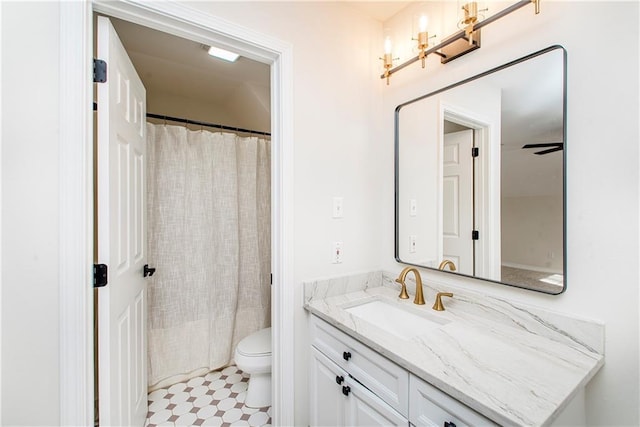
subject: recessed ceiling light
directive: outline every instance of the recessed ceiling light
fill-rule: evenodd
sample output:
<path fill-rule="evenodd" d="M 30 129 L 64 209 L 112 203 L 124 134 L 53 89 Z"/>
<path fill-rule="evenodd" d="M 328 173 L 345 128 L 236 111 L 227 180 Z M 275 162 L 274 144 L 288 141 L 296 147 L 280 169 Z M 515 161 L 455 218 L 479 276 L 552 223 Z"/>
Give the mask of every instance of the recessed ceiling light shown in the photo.
<path fill-rule="evenodd" d="M 211 46 L 208 51 L 209 55 L 213 56 L 217 58 L 225 60 L 225 61 L 234 62 L 237 60 L 240 55 L 230 51 L 215 47 Z"/>

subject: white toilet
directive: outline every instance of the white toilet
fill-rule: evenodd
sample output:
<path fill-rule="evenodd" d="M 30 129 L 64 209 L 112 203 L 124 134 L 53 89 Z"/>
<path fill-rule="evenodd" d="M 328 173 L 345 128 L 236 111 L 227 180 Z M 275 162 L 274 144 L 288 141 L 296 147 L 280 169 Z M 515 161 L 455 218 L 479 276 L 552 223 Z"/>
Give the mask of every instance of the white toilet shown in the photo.
<path fill-rule="evenodd" d="M 271 406 L 271 368 L 272 360 L 271 337 L 271 327 L 257 331 L 242 339 L 238 344 L 235 351 L 235 362 L 237 367 L 244 372 L 250 375 L 247 393 L 245 400 L 245 405 L 252 408 L 258 408 Z"/>

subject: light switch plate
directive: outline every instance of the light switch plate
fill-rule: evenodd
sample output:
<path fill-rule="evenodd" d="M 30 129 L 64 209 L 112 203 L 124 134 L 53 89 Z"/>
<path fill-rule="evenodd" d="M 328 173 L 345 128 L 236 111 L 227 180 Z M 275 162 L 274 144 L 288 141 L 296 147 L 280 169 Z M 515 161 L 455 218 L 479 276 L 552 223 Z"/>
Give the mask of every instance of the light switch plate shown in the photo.
<path fill-rule="evenodd" d="M 342 263 L 343 253 L 343 242 L 333 242 L 332 257 L 332 263 L 337 264 L 338 264 Z"/>

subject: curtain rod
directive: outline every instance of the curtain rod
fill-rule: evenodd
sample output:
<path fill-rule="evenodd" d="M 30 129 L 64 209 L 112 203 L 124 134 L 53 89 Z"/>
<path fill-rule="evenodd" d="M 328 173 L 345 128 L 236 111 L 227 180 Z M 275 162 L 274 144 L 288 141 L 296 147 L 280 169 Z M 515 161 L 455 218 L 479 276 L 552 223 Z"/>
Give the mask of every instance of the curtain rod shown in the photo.
<path fill-rule="evenodd" d="M 217 128 L 225 130 L 231 130 L 233 131 L 247 133 L 260 135 L 271 136 L 271 134 L 267 132 L 258 131 L 250 130 L 242 128 L 223 125 L 203 122 L 199 121 L 168 116 L 150 113 L 146 113 L 147 118 L 151 118 L 182 123 Z"/>
<path fill-rule="evenodd" d="M 254 134 L 260 135 L 271 136 L 271 134 L 267 132 L 250 130 L 242 128 L 234 127 L 223 125 L 197 121 L 193 120 L 180 118 L 170 116 L 148 113 L 146 115 L 147 118 L 153 118 L 167 121 L 171 121 L 188 124 L 217 128 L 225 130 L 231 130 L 239 132 Z M 93 111 L 97 111 L 97 103 L 93 101 Z"/>

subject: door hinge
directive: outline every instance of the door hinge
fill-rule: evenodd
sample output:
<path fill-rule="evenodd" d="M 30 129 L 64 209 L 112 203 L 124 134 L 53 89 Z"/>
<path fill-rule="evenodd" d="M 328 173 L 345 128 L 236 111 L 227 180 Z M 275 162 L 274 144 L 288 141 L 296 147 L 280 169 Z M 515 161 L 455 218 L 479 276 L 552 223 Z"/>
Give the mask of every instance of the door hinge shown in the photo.
<path fill-rule="evenodd" d="M 472 147 L 472 157 L 474 157 L 474 158 L 479 156 L 479 147 Z"/>
<path fill-rule="evenodd" d="M 103 83 L 107 81 L 107 63 L 103 60 L 97 59 L 93 59 L 93 83 Z"/>
<path fill-rule="evenodd" d="M 479 231 L 477 230 L 473 230 L 472 233 L 472 240 L 479 240 Z"/>
<path fill-rule="evenodd" d="M 93 286 L 94 288 L 99 287 L 104 287 L 108 282 L 108 266 L 105 264 L 94 264 L 94 270 Z"/>

